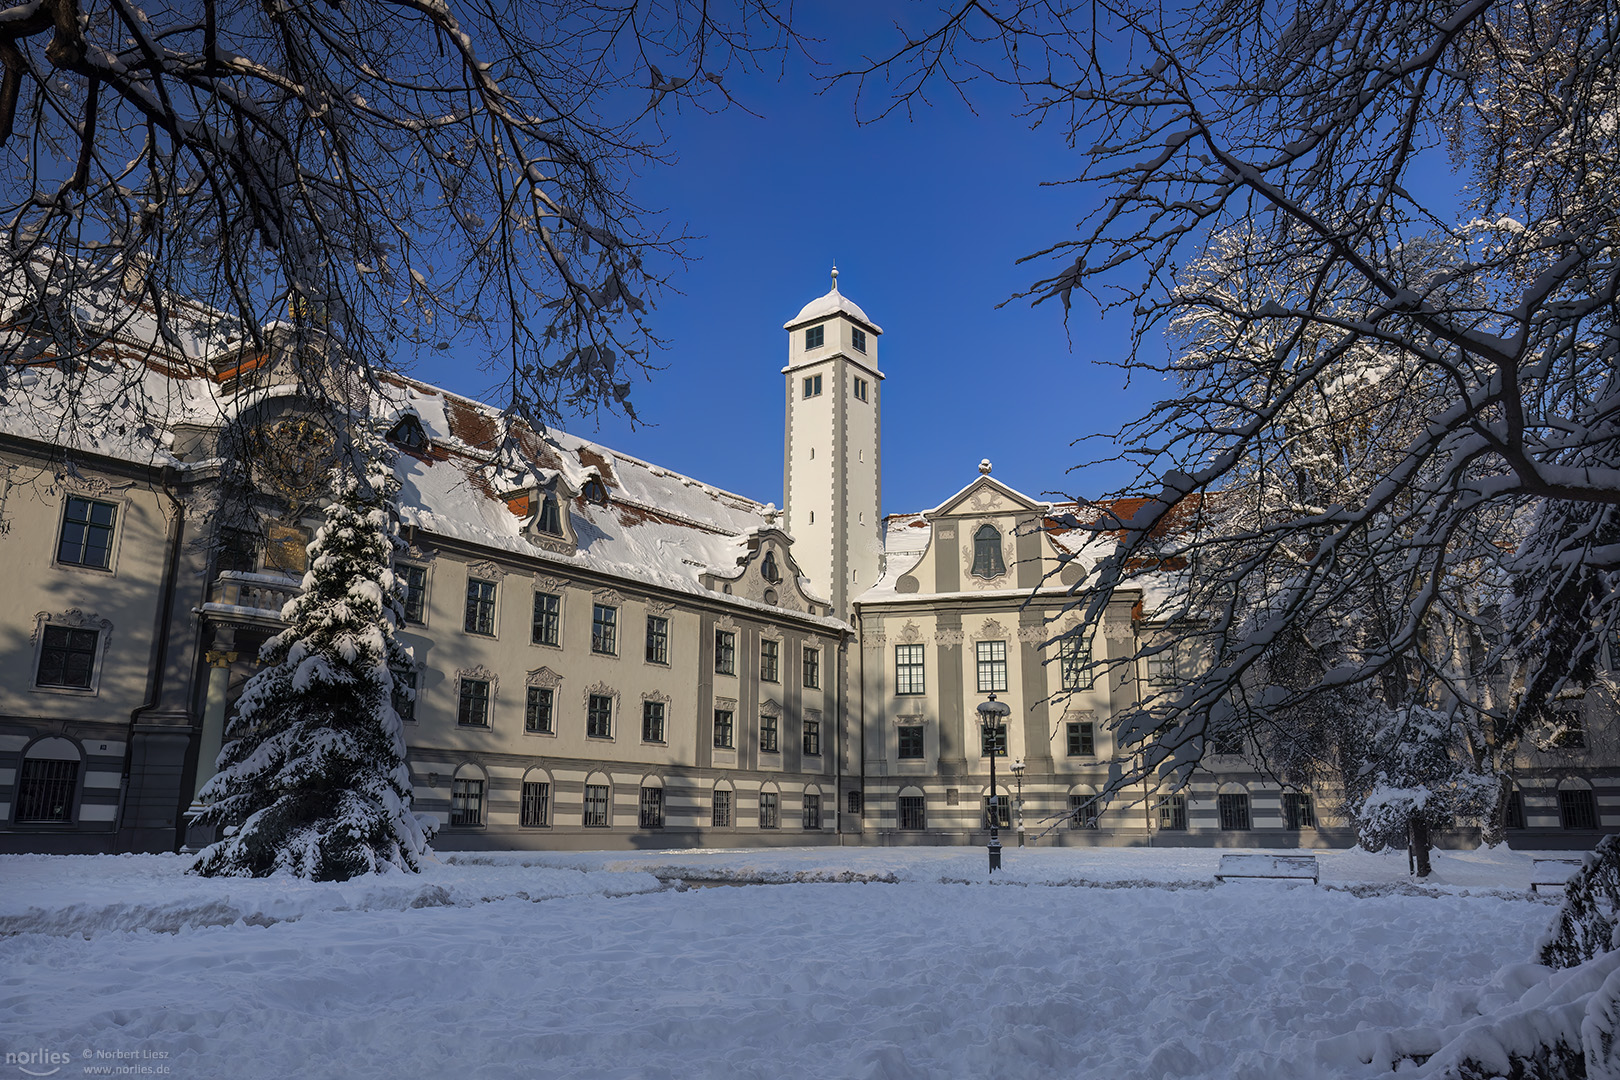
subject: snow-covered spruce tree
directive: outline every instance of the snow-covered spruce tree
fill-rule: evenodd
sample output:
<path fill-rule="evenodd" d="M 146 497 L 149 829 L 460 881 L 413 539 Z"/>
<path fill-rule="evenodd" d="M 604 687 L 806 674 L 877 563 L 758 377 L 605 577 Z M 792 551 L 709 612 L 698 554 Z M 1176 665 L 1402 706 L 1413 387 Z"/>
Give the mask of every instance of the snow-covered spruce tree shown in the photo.
<path fill-rule="evenodd" d="M 316 880 L 340 880 L 393 867 L 415 872 L 435 825 L 414 813 L 398 704 L 406 692 L 392 672 L 410 666 L 412 654 L 394 635 L 403 610 L 401 590 L 390 567 L 398 536 L 394 500 L 400 485 L 388 469 L 362 458 L 363 477 L 345 469 L 333 470 L 334 498 L 312 545 L 302 593 L 283 612 L 290 626 L 265 644 L 260 657 L 265 667 L 247 682 L 218 761 L 220 770 L 199 795 L 207 807 L 198 820 L 222 826 L 228 835 L 201 852 L 191 871 L 206 876 L 265 876 L 282 870 Z"/>

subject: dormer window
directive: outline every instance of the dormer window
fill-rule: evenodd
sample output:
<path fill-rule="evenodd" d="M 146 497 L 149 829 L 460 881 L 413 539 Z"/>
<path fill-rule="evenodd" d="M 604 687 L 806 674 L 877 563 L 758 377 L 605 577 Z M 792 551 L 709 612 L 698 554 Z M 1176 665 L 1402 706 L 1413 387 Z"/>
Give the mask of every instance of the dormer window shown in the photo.
<path fill-rule="evenodd" d="M 608 501 L 607 491 L 604 483 L 598 477 L 593 477 L 584 484 L 583 495 L 586 501 L 592 503 L 600 505 L 606 505 Z"/>
<path fill-rule="evenodd" d="M 543 500 L 537 522 L 537 527 L 541 532 L 557 536 L 563 535 L 559 505 L 555 492 L 547 492 Z"/>
<path fill-rule="evenodd" d="M 805 346 L 806 350 L 822 347 L 825 339 L 825 328 L 823 324 L 808 328 L 805 332 Z"/>
<path fill-rule="evenodd" d="M 428 448 L 428 440 L 419 418 L 414 415 L 407 414 L 398 421 L 389 432 L 387 436 L 388 441 L 407 450 L 422 452 Z"/>
<path fill-rule="evenodd" d="M 988 579 L 998 577 L 1004 574 L 1006 570 L 1002 555 L 1002 538 L 1000 532 L 993 525 L 985 524 L 976 531 L 974 542 L 974 559 L 971 572 L 974 576 Z"/>
<path fill-rule="evenodd" d="M 780 573 L 774 556 L 774 552 L 768 551 L 763 559 L 761 571 L 765 580 L 773 583 L 780 582 Z"/>
<path fill-rule="evenodd" d="M 852 328 L 852 343 L 854 348 L 862 353 L 866 353 L 866 334 L 864 330 L 857 328 Z"/>

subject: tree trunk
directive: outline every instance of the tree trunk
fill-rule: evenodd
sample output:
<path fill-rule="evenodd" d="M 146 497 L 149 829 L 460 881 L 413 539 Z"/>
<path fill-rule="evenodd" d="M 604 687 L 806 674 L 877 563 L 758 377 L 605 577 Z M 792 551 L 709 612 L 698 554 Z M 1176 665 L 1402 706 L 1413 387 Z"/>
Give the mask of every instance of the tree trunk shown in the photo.
<path fill-rule="evenodd" d="M 1427 878 L 1432 871 L 1430 860 L 1430 831 L 1428 823 L 1420 814 L 1414 814 L 1409 817 L 1409 863 L 1413 876 L 1419 879 Z"/>
<path fill-rule="evenodd" d="M 1482 819 L 1482 830 L 1481 841 L 1484 846 L 1494 846 L 1505 842 L 1509 802 L 1512 796 L 1512 777 L 1502 773 L 1498 779 L 1498 791 L 1494 809 Z"/>

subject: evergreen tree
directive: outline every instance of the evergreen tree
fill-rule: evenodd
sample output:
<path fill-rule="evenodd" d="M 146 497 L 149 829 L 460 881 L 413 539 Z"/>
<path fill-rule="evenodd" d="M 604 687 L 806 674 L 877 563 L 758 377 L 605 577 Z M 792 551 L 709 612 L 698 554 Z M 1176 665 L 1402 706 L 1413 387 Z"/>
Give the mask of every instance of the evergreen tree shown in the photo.
<path fill-rule="evenodd" d="M 262 670 L 249 680 L 227 732 L 217 774 L 200 793 L 207 806 L 198 821 L 221 825 L 227 835 L 201 852 L 191 871 L 206 876 L 264 876 L 283 870 L 316 880 L 341 880 L 391 867 L 415 871 L 435 826 L 414 813 L 398 706 L 408 692 L 393 673 L 412 664 L 411 651 L 394 637 L 403 612 L 402 593 L 390 567 L 397 540 L 396 479 L 388 468 L 364 457 L 355 471 L 333 470 L 334 499 L 310 549 L 310 565 L 301 594 L 282 612 L 290 625 L 261 649 Z"/>

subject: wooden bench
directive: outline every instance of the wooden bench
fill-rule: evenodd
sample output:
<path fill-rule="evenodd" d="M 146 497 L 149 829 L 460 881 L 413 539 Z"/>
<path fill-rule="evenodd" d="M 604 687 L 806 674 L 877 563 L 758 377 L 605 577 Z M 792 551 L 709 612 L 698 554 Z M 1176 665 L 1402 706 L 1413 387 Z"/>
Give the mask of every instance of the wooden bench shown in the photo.
<path fill-rule="evenodd" d="M 1222 856 L 1215 879 L 1222 882 L 1232 879 L 1309 880 L 1314 883 L 1319 883 L 1319 868 L 1317 858 L 1313 855 L 1289 855 L 1229 854 Z"/>
<path fill-rule="evenodd" d="M 1534 858 L 1530 887 L 1533 893 L 1538 893 L 1540 887 L 1551 887 L 1564 888 L 1573 874 L 1583 865 L 1583 858 Z"/>

